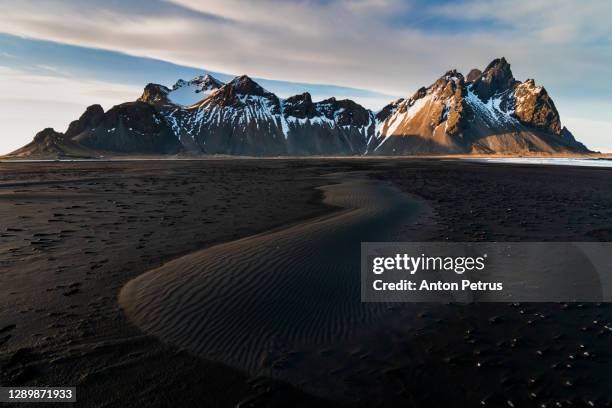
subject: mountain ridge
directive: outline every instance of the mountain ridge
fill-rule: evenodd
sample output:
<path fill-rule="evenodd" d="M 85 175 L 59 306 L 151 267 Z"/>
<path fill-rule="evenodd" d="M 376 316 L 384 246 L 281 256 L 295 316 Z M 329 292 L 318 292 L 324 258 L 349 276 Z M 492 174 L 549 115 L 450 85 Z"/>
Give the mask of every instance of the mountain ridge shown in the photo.
<path fill-rule="evenodd" d="M 97 151 L 138 154 L 217 154 L 259 156 L 364 155 L 525 154 L 578 154 L 591 152 L 561 125 L 560 116 L 547 90 L 532 79 L 522 82 L 515 79 L 509 63 L 502 57 L 492 61 L 483 71 L 472 69 L 466 78 L 456 70 L 448 71 L 429 86 L 419 88 L 412 96 L 392 101 L 378 112 L 374 112 L 349 99 L 330 98 L 315 102 L 307 91 L 284 99 L 265 89 L 245 74 L 225 83 L 210 75 L 198 76 L 189 81 L 179 80 L 170 88 L 159 84 L 147 84 L 138 100 L 117 105 L 105 112 L 100 105 L 92 105 L 62 133 L 53 131 L 55 139 L 64 141 L 73 151 L 80 146 L 89 153 Z M 9 157 L 34 157 L 53 150 L 35 148 L 36 137 L 33 142 L 9 155 Z"/>
<path fill-rule="evenodd" d="M 385 155 L 404 154 L 408 152 L 415 154 L 485 154 L 508 153 L 522 154 L 535 153 L 586 153 L 590 151 L 575 139 L 569 130 L 562 127 L 557 109 L 544 88 L 530 79 L 524 82 L 517 81 L 513 76 L 508 62 L 503 58 L 493 60 L 482 72 L 476 69 L 471 70 L 468 79 L 455 70 L 448 71 L 427 88 L 420 88 L 411 98 L 395 101 L 383 109 L 384 115 L 379 115 L 379 130 L 373 151 Z"/>

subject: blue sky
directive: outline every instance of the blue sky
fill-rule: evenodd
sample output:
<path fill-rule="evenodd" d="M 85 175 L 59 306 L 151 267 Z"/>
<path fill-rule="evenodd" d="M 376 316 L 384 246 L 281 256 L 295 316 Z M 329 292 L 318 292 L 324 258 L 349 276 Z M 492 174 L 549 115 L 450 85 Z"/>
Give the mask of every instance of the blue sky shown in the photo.
<path fill-rule="evenodd" d="M 308 90 L 318 99 L 332 95 L 349 97 L 375 110 L 393 98 L 412 94 L 419 86 L 428 85 L 448 69 L 456 68 L 465 73 L 474 67 L 483 68 L 493 57 L 506 56 L 518 80 L 532 78 L 546 87 L 560 110 L 562 121 L 591 148 L 612 152 L 612 27 L 607 20 L 612 13 L 612 3 L 605 1 L 533 0 L 526 2 L 503 0 L 426 1 L 422 0 L 260 0 L 256 2 L 236 0 L 44 0 L 0 0 L 0 155 L 29 142 L 37 131 L 50 125 L 61 131 L 91 103 L 100 103 L 105 107 L 137 98 L 148 81 L 171 85 L 179 78 L 188 79 L 203 72 L 211 72 L 224 81 L 243 72 L 260 80 L 261 85 L 284 96 Z"/>

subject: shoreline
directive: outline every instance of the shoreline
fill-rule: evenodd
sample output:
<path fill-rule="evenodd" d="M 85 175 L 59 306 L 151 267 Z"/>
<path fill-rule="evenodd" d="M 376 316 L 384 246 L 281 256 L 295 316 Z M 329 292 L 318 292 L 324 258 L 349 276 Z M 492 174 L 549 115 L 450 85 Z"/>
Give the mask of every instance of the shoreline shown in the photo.
<path fill-rule="evenodd" d="M 92 157 L 59 158 L 55 157 L 26 158 L 12 157 L 8 155 L 0 156 L 0 163 L 61 162 L 110 162 L 133 161 L 201 161 L 224 160 L 348 160 L 402 160 L 409 159 L 413 160 L 428 159 L 508 159 L 520 158 L 529 159 L 546 158 L 550 159 L 561 158 L 592 159 L 612 159 L 612 153 L 596 153 L 572 154 L 535 153 L 527 154 L 458 154 L 436 155 L 392 155 L 382 156 L 378 155 L 330 156 L 265 156 L 231 155 L 144 155 L 118 154 L 110 154 L 106 156 Z"/>

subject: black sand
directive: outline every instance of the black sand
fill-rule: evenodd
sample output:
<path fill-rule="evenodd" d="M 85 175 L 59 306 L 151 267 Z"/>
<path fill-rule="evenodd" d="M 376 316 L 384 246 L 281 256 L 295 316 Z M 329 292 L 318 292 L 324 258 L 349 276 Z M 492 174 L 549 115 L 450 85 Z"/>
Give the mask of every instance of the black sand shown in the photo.
<path fill-rule="evenodd" d="M 77 385 L 80 406 L 232 406 L 243 400 L 243 405 L 286 406 L 286 400 L 308 406 L 325 404 L 314 387 L 300 392 L 300 384 L 286 385 L 280 370 L 273 373 L 277 379 L 253 378 L 241 371 L 204 360 L 144 335 L 128 321 L 116 302 L 119 290 L 130 280 L 170 260 L 222 242 L 228 242 L 330 213 L 333 209 L 319 202 L 321 193 L 313 188 L 330 182 L 319 176 L 340 171 L 367 170 L 371 177 L 389 181 L 426 202 L 419 219 L 400 228 L 401 240 L 495 240 L 558 241 L 610 240 L 612 228 L 612 171 L 605 169 L 506 165 L 430 160 L 302 160 L 82 163 L 0 163 L 0 383 L 4 385 Z M 362 361 L 360 370 L 346 379 L 345 405 L 463 406 L 557 406 L 610 404 L 609 382 L 612 377 L 612 313 L 606 304 L 532 304 L 528 305 L 422 305 L 411 315 L 404 332 L 381 331 L 373 338 L 364 339 L 365 349 L 347 342 L 347 357 L 338 358 L 338 371 L 344 362 Z"/>

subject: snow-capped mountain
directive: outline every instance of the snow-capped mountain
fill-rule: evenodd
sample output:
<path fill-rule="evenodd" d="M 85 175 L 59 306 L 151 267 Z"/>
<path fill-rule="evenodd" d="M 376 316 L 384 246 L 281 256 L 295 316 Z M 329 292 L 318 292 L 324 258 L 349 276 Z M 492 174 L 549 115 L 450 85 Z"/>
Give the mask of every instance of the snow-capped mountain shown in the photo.
<path fill-rule="evenodd" d="M 158 107 L 166 105 L 173 105 L 187 107 L 195 104 L 208 96 L 215 90 L 223 86 L 223 83 L 210 75 L 206 74 L 207 75 L 197 76 L 188 81 L 180 79 L 170 88 L 162 85 L 149 83 L 146 87 L 140 100 Z"/>
<path fill-rule="evenodd" d="M 544 88 L 530 79 L 523 82 L 515 80 L 506 59 L 500 58 L 490 63 L 483 72 L 475 68 L 465 77 L 455 70 L 449 71 L 427 88 L 421 87 L 412 96 L 394 101 L 375 113 L 350 100 L 328 99 L 313 103 L 310 93 L 305 93 L 284 99 L 263 88 L 247 76 L 240 76 L 225 84 L 209 75 L 196 77 L 189 81 L 180 80 L 171 88 L 157 84 L 148 84 L 138 101 L 118 105 L 106 112 L 98 105 L 90 106 L 79 119 L 71 123 L 65 134 L 45 130 L 55 140 L 63 139 L 74 150 L 77 145 L 89 151 L 172 154 L 177 153 L 274 156 L 280 155 L 382 155 L 501 153 L 513 154 L 546 153 L 585 153 L 589 151 L 561 124 L 559 115 L 552 100 Z M 32 142 L 29 149 L 22 149 L 12 154 L 21 157 L 39 149 L 32 149 Z"/>
<path fill-rule="evenodd" d="M 492 61 L 483 72 L 473 69 L 466 78 L 455 70 L 449 71 L 427 88 L 420 88 L 412 97 L 392 102 L 377 114 L 377 136 L 369 146 L 369 153 L 389 155 L 414 154 L 525 153 L 536 152 L 588 152 L 586 148 L 574 139 L 569 130 L 561 126 L 560 117 L 551 98 L 542 86 L 536 86 L 532 78 L 522 83 L 514 79 L 509 64 L 502 58 Z"/>
<path fill-rule="evenodd" d="M 195 153 L 248 155 L 262 155 L 363 154 L 366 150 L 366 139 L 374 133 L 374 118 L 372 113 L 361 106 L 349 100 L 337 100 L 333 98 L 314 103 L 308 93 L 282 99 L 263 88 L 247 76 L 240 76 L 215 90 L 202 100 L 189 106 L 162 104 L 160 109 L 178 139 L 187 151 Z M 149 101 L 151 94 L 143 95 L 140 101 Z"/>
<path fill-rule="evenodd" d="M 219 81 L 210 75 L 198 76 L 189 81 L 178 80 L 168 93 L 168 97 L 169 101 L 175 104 L 183 106 L 190 106 L 200 101 L 209 95 L 215 90 L 223 86 L 223 83 Z"/>

